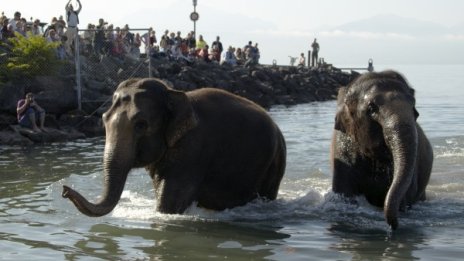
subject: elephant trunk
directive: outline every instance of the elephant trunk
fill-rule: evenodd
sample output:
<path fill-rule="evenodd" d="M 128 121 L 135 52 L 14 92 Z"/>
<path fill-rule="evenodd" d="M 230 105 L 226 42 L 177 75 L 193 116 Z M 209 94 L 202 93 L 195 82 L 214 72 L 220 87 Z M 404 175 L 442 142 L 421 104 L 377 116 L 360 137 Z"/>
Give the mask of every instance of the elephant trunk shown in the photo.
<path fill-rule="evenodd" d="M 398 225 L 398 219 L 397 221 L 398 212 L 402 203 L 411 184 L 414 176 L 416 161 L 418 139 L 417 134 L 417 130 L 415 121 L 411 116 L 411 119 L 390 119 L 388 123 L 384 125 L 384 135 L 387 145 L 391 151 L 393 159 L 393 166 L 394 170 L 392 183 L 385 198 L 384 207 L 384 214 L 387 222 L 391 227 L 392 229 L 396 229 Z"/>
<path fill-rule="evenodd" d="M 127 157 L 122 157 L 121 153 L 114 153 L 118 151 L 124 151 L 124 149 L 120 150 L 109 148 L 110 146 L 105 146 L 104 165 L 104 191 L 101 199 L 96 203 L 91 203 L 76 191 L 66 186 L 63 186 L 63 191 L 62 196 L 71 200 L 80 212 L 88 216 L 95 217 L 103 216 L 109 213 L 114 209 L 120 198 L 126 181 L 127 176 L 132 166 L 128 162 Z"/>

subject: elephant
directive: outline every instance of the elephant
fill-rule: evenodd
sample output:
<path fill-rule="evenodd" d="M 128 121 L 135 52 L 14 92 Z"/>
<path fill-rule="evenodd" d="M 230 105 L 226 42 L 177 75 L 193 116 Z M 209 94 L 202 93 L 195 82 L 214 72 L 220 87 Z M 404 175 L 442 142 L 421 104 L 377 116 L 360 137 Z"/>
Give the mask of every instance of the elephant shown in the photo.
<path fill-rule="evenodd" d="M 352 199 L 357 196 L 364 196 L 369 203 L 383 209 L 386 222 L 394 231 L 398 226 L 398 212 L 410 207 L 415 203 L 426 199 L 426 187 L 430 178 L 433 161 L 433 151 L 430 143 L 422 129 L 416 121 L 419 115 L 415 107 L 415 91 L 409 85 L 404 76 L 392 69 L 380 72 L 370 72 L 361 75 L 347 86 L 339 89 L 337 99 L 337 108 L 331 145 L 332 191 Z"/>
<path fill-rule="evenodd" d="M 203 208 L 219 211 L 243 205 L 255 199 L 274 200 L 277 196 L 279 187 L 285 171 L 286 163 L 286 145 L 283 134 L 265 109 L 249 100 L 226 91 L 215 88 L 202 88 L 186 92 L 176 90 L 160 79 L 152 78 L 138 78 L 126 80 L 120 83 L 114 93 L 111 106 L 102 116 L 106 134 L 103 160 L 104 190 L 100 200 L 96 203 L 89 202 L 81 194 L 67 186 L 63 186 L 62 196 L 71 200 L 80 212 L 88 216 L 98 217 L 110 213 L 116 206 L 121 196 L 129 171 L 133 168 L 145 168 L 151 177 L 154 185 L 157 211 L 168 214 L 181 214 L 194 203 Z"/>

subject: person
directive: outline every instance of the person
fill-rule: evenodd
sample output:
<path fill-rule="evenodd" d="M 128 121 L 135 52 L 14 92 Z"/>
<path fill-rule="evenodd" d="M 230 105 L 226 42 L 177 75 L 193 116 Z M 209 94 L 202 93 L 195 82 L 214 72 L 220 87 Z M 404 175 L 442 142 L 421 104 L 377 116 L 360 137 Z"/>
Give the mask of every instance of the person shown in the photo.
<path fill-rule="evenodd" d="M 48 33 L 47 40 L 47 42 L 52 43 L 59 43 L 56 48 L 55 51 L 56 55 L 58 59 L 63 60 L 65 59 L 65 52 L 61 39 L 58 34 L 54 29 L 50 29 Z"/>
<path fill-rule="evenodd" d="M 65 7 L 67 20 L 67 25 L 68 27 L 66 33 L 67 39 L 65 45 L 66 51 L 68 55 L 72 56 L 72 53 L 71 46 L 74 40 L 77 35 L 78 31 L 77 27 L 79 23 L 79 19 L 78 16 L 82 8 L 82 4 L 81 4 L 80 0 L 76 0 L 79 6 L 77 10 L 74 10 L 74 8 L 72 4 L 71 5 L 71 0 L 69 0 Z"/>
<path fill-rule="evenodd" d="M 228 50 L 225 52 L 222 58 L 221 64 L 228 64 L 234 66 L 237 64 L 237 60 L 235 56 L 235 49 L 231 46 L 229 46 Z"/>
<path fill-rule="evenodd" d="M 245 49 L 245 61 L 244 66 L 246 67 L 250 67 L 256 64 L 256 60 L 254 54 L 255 56 L 255 51 L 253 50 L 253 46 L 250 47 L 246 48 Z"/>
<path fill-rule="evenodd" d="M 199 39 L 200 40 L 196 41 L 196 46 L 197 52 L 199 52 L 204 49 L 205 46 L 207 45 L 205 40 L 204 40 L 202 35 L 199 35 Z"/>
<path fill-rule="evenodd" d="M 214 58 L 218 61 L 219 61 L 223 51 L 223 46 L 220 40 L 220 38 L 221 37 L 217 36 L 215 41 L 212 44 L 212 48 L 216 50 L 217 54 L 216 55 Z"/>
<path fill-rule="evenodd" d="M 145 50 L 147 54 L 152 55 L 154 52 L 155 43 L 157 43 L 156 34 L 156 33 L 151 26 L 148 32 L 142 35 L 141 38 L 142 43 L 145 45 Z"/>
<path fill-rule="evenodd" d="M 60 15 L 58 19 L 55 22 L 55 29 L 57 33 L 60 37 L 65 36 L 65 28 L 67 28 L 67 24 L 62 15 Z"/>
<path fill-rule="evenodd" d="M 14 14 L 14 18 L 9 21 L 9 23 L 12 27 L 13 31 L 16 31 L 17 29 L 16 27 L 18 22 L 21 20 L 21 13 L 18 11 L 17 10 Z"/>
<path fill-rule="evenodd" d="M 42 132 L 42 131 L 46 132 L 44 125 L 45 121 L 45 110 L 41 107 L 36 102 L 32 93 L 27 93 L 24 99 L 19 100 L 17 104 L 17 116 L 18 122 L 21 127 L 30 128 L 36 132 Z M 36 124 L 38 119 L 39 125 Z"/>
<path fill-rule="evenodd" d="M 123 59 L 126 52 L 125 48 L 124 47 L 125 43 L 124 42 L 124 38 L 122 30 L 118 26 L 116 27 L 114 32 L 110 29 L 112 29 L 112 25 L 111 24 L 108 28 L 112 31 L 107 31 L 107 35 L 106 39 L 111 42 L 111 55 L 118 58 Z"/>
<path fill-rule="evenodd" d="M 243 65 L 245 63 L 246 59 L 245 54 L 242 50 L 241 48 L 237 48 L 235 52 L 236 62 L 239 65 Z"/>
<path fill-rule="evenodd" d="M 242 51 L 246 54 L 248 49 L 253 48 L 252 41 L 249 41 L 248 44 L 243 47 Z"/>
<path fill-rule="evenodd" d="M 56 33 L 58 31 L 57 20 L 56 16 L 55 18 L 54 16 L 51 20 L 50 24 L 49 24 L 45 30 L 44 34 L 43 35 L 44 37 L 48 37 L 49 33 L 49 31 L 53 29 Z"/>
<path fill-rule="evenodd" d="M 177 34 L 174 39 L 176 46 L 177 44 L 180 45 L 180 42 L 181 44 L 183 38 L 181 36 L 181 32 L 179 31 L 178 30 Z"/>
<path fill-rule="evenodd" d="M 98 24 L 95 29 L 95 32 L 93 40 L 94 54 L 98 57 L 103 54 L 107 52 L 104 51 L 106 50 L 105 45 L 106 40 L 105 31 L 107 22 L 105 22 L 103 18 L 100 18 Z"/>
<path fill-rule="evenodd" d="M 135 36 L 134 34 L 130 32 L 130 29 L 128 24 L 126 24 L 121 31 L 124 41 L 127 47 L 128 46 L 132 46 L 134 43 Z"/>
<path fill-rule="evenodd" d="M 315 38 L 311 46 L 312 48 L 312 67 L 317 66 L 318 62 L 318 54 L 320 47 L 318 43 L 317 44 L 317 39 Z"/>
<path fill-rule="evenodd" d="M 87 26 L 87 30 L 84 31 L 82 39 L 83 40 L 82 43 L 84 47 L 84 51 L 86 55 L 90 55 L 91 54 L 93 49 L 92 44 L 92 40 L 94 39 L 95 35 L 95 25 L 90 23 Z"/>
<path fill-rule="evenodd" d="M 20 20 L 16 22 L 16 32 L 25 37 L 26 37 L 27 27 L 27 21 L 25 19 L 21 18 Z"/>
<path fill-rule="evenodd" d="M 255 44 L 252 50 L 253 52 L 253 56 L 256 64 L 259 64 L 260 56 L 260 51 L 258 47 L 258 43 L 255 43 Z"/>
<path fill-rule="evenodd" d="M 3 25 L 0 31 L 1 31 L 2 39 L 4 41 L 8 40 L 7 39 L 15 37 L 14 30 L 12 24 L 9 24 L 8 19 L 6 19 L 3 21 Z"/>
<path fill-rule="evenodd" d="M 196 49 L 196 41 L 195 34 L 192 30 L 190 33 L 188 33 L 186 40 L 187 38 L 187 45 L 189 49 Z"/>
<path fill-rule="evenodd" d="M 302 54 L 301 52 L 298 64 L 298 67 L 305 67 L 306 59 L 303 52 Z"/>
<path fill-rule="evenodd" d="M 209 57 L 211 61 L 214 61 L 219 63 L 221 58 L 219 50 L 217 46 L 213 46 L 215 47 L 211 47 L 209 53 Z"/>
<path fill-rule="evenodd" d="M 31 32 L 32 35 L 43 35 L 43 33 L 42 29 L 40 25 L 40 21 L 39 19 L 35 19 L 32 25 Z"/>
<path fill-rule="evenodd" d="M 209 55 L 209 47 L 206 43 L 203 48 L 199 50 L 198 56 L 200 60 L 210 63 L 208 62 L 211 62 Z"/>

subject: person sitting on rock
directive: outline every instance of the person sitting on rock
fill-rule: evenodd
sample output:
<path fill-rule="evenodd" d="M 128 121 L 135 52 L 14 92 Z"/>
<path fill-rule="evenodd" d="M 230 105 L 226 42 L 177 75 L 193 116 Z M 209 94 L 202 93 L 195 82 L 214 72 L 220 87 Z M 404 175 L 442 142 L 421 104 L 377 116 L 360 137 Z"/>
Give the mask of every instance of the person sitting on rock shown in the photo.
<path fill-rule="evenodd" d="M 198 53 L 199 60 L 201 60 L 209 63 L 210 62 L 211 62 L 209 55 L 209 47 L 210 46 L 206 45 L 199 51 L 199 55 Z"/>
<path fill-rule="evenodd" d="M 17 116 L 18 122 L 21 127 L 31 128 L 33 131 L 38 132 L 46 131 L 44 126 L 45 120 L 45 110 L 38 105 L 34 98 L 33 93 L 27 93 L 24 99 L 19 100 L 17 104 Z M 39 127 L 37 124 L 37 119 L 39 122 Z"/>
<path fill-rule="evenodd" d="M 221 61 L 221 65 L 224 64 L 228 64 L 234 66 L 237 64 L 237 60 L 235 56 L 235 48 L 234 48 L 231 46 L 229 46 L 228 50 L 225 52 L 223 56 Z"/>

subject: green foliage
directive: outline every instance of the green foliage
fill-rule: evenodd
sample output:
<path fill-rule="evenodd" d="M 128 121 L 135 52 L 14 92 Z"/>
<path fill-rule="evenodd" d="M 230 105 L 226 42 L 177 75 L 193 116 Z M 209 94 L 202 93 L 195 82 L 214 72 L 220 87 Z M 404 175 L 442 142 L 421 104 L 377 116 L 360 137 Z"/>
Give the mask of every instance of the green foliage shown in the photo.
<path fill-rule="evenodd" d="M 59 43 L 49 43 L 45 37 L 39 36 L 31 36 L 25 37 L 17 33 L 15 37 L 9 39 L 7 44 L 6 44 L 1 48 L 6 50 L 2 55 L 0 66 L 0 81 L 5 80 L 12 80 L 24 78 L 29 78 L 40 75 L 51 75 L 55 73 L 62 62 L 56 57 L 56 49 Z"/>

